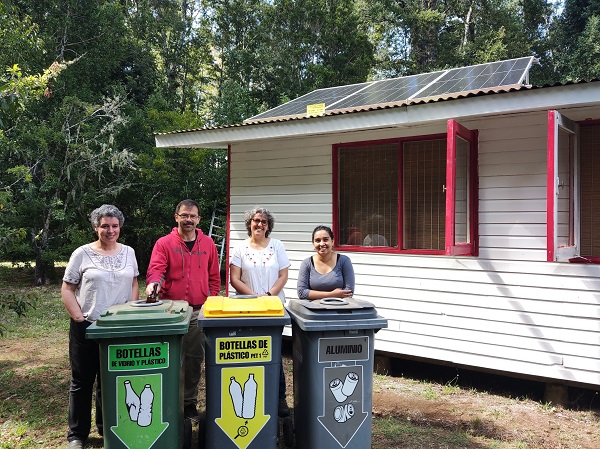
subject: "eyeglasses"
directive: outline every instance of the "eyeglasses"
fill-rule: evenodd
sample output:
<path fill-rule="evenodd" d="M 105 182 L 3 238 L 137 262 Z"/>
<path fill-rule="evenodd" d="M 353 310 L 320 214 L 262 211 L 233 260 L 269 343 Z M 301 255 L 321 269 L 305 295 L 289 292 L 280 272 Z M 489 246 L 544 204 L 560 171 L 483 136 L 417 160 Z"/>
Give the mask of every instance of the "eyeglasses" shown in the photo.
<path fill-rule="evenodd" d="M 199 216 L 194 214 L 175 214 L 179 217 L 185 220 L 189 219 L 194 220 L 198 218 L 199 218 Z"/>
<path fill-rule="evenodd" d="M 268 225 L 268 220 L 263 220 L 255 218 L 256 219 L 252 219 L 252 220 L 256 225 L 261 224 L 264 226 Z"/>

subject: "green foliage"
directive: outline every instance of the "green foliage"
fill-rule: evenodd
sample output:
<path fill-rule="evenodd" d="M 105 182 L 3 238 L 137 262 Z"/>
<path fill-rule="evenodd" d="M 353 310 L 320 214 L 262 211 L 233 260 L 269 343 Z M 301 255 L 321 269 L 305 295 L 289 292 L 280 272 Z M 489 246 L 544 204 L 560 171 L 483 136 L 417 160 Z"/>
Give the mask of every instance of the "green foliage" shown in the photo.
<path fill-rule="evenodd" d="M 205 0 L 201 2 L 140 0 L 135 2 L 79 0 L 5 0 L 0 5 L 0 259 L 35 262 L 37 282 L 46 282 L 55 260 L 65 260 L 75 247 L 93 239 L 87 216 L 100 203 L 115 203 L 127 216 L 121 239 L 136 248 L 142 272 L 155 239 L 170 230 L 174 206 L 188 196 L 201 202 L 203 219 L 200 226 L 207 231 L 211 211 L 226 201 L 227 162 L 225 150 L 155 148 L 154 133 L 237 124 L 251 116 L 316 89 L 363 82 L 367 79 L 406 75 L 533 54 L 544 64 L 532 72 L 532 80 L 540 82 L 599 77 L 599 0 L 567 0 L 560 18 L 549 0 L 377 0 Z"/>
<path fill-rule="evenodd" d="M 600 72 L 600 3 L 586 2 L 588 5 L 573 5 L 574 2 L 567 2 L 565 6 L 565 14 L 557 26 L 556 39 L 559 43 L 559 49 L 556 56 L 556 68 L 564 81 L 599 78 Z M 582 7 L 583 14 L 575 15 L 571 8 L 577 6 Z"/>

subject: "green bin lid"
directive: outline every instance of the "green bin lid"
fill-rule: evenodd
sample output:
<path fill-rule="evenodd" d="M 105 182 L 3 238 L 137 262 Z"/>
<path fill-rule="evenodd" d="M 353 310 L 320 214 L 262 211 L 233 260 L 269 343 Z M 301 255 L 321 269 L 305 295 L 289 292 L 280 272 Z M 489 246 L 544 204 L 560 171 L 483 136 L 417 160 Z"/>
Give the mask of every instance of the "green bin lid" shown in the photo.
<path fill-rule="evenodd" d="M 176 300 L 160 300 L 155 303 L 147 303 L 143 300 L 112 306 L 85 330 L 87 338 L 100 338 L 171 334 L 183 334 L 187 332 L 192 309 L 186 301 Z"/>
<path fill-rule="evenodd" d="M 379 315 L 374 305 L 367 301 L 351 298 L 346 299 L 336 298 L 325 298 L 321 300 L 291 300 L 287 307 L 292 319 L 302 330 L 311 331 L 364 329 L 379 329 L 387 327 L 387 320 Z"/>

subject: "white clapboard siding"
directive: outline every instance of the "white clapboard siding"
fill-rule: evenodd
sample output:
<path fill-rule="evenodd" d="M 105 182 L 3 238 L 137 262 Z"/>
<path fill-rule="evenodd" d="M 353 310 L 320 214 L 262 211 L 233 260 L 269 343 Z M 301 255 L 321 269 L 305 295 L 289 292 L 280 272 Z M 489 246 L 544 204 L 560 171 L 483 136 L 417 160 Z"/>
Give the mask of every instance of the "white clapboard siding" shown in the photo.
<path fill-rule="evenodd" d="M 308 185 L 304 184 L 288 184 L 280 186 L 279 185 L 275 191 L 269 184 L 266 189 L 262 185 L 262 190 L 268 190 L 270 194 L 287 195 L 288 198 L 294 197 L 294 201 L 299 201 L 298 192 L 303 192 L 306 194 L 323 194 L 328 192 L 331 196 L 331 177 L 323 177 L 322 182 Z M 256 192 L 249 190 L 247 186 L 238 186 L 237 184 L 230 187 L 231 204 L 242 205 L 246 203 L 246 197 L 251 196 L 256 196 Z"/>
<path fill-rule="evenodd" d="M 494 259 L 501 259 L 519 261 L 523 261 L 540 260 L 538 261 L 546 260 L 546 250 L 537 250 L 522 248 L 517 250 L 513 249 L 486 247 L 480 247 L 479 256 L 483 258 Z"/>
<path fill-rule="evenodd" d="M 515 164 L 529 164 L 534 163 L 536 167 L 546 163 L 546 158 L 544 153 L 537 151 L 536 152 L 526 151 L 522 148 L 516 149 L 513 148 L 512 151 L 507 151 L 505 147 L 500 151 L 494 152 L 495 147 L 489 143 L 485 153 L 479 155 L 479 165 L 497 165 L 505 167 Z"/>
<path fill-rule="evenodd" d="M 509 208 L 514 212 L 545 212 L 546 208 L 545 201 L 538 199 L 516 199 L 511 201 L 505 200 L 480 200 L 480 211 L 484 214 L 488 212 L 506 212 Z"/>
<path fill-rule="evenodd" d="M 546 112 L 542 111 L 461 121 L 468 129 L 479 129 L 479 255 L 475 257 L 454 257 L 341 251 L 352 259 L 356 277 L 355 297 L 372 302 L 380 315 L 388 318 L 388 327 L 375 333 L 375 349 L 389 353 L 501 372 L 600 386 L 600 266 L 546 262 Z M 300 263 L 314 253 L 310 240 L 312 229 L 319 224 L 332 225 L 332 145 L 337 143 L 445 133 L 445 122 L 421 127 L 376 130 L 289 139 L 238 143 L 231 146 L 230 185 L 230 248 L 248 236 L 243 222 L 244 212 L 258 204 L 269 208 L 277 220 L 272 236 L 283 241 L 291 264 L 288 282 L 284 290 L 287 300 L 297 299 L 296 285 Z M 287 325 L 283 334 L 292 335 Z"/>
<path fill-rule="evenodd" d="M 531 224 L 540 223 L 546 223 L 546 215 L 545 211 L 539 211 L 535 212 L 527 211 L 515 211 L 509 215 L 503 211 L 495 211 L 481 212 L 481 210 L 479 215 L 480 219 L 480 225 L 483 226 L 488 223 L 526 223 L 524 224 L 533 223 Z"/>
<path fill-rule="evenodd" d="M 528 189 L 532 187 L 546 187 L 546 173 L 540 174 L 511 175 L 495 176 L 482 176 L 480 172 L 479 181 L 480 195 L 485 195 L 485 190 L 489 189 L 507 187 L 519 188 L 519 187 Z"/>
<path fill-rule="evenodd" d="M 482 224 L 479 227 L 479 235 L 482 236 L 501 236 L 500 235 L 509 237 L 514 236 L 538 236 L 546 231 L 546 227 L 545 223 L 501 223 L 492 222 L 488 223 Z"/>

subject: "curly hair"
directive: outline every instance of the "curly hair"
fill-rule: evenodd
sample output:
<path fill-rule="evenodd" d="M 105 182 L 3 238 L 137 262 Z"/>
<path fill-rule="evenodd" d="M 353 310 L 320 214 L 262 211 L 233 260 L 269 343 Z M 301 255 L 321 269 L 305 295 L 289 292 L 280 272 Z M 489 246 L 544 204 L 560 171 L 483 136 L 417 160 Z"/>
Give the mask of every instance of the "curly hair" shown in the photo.
<path fill-rule="evenodd" d="M 268 228 L 265 232 L 265 236 L 268 237 L 272 231 L 274 227 L 275 219 L 268 209 L 261 206 L 255 206 L 253 209 L 245 212 L 244 217 L 245 226 L 247 230 L 248 236 L 251 236 L 251 222 L 253 218 L 256 214 L 260 214 L 266 217 L 268 222 Z"/>
<path fill-rule="evenodd" d="M 120 210 L 116 206 L 108 204 L 104 204 L 91 212 L 90 217 L 90 222 L 94 228 L 100 226 L 100 222 L 103 217 L 113 217 L 117 218 L 119 222 L 119 226 L 122 227 L 125 221 L 124 216 Z"/>

